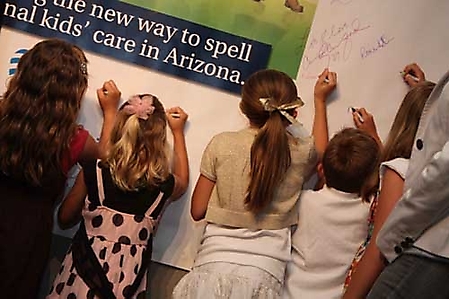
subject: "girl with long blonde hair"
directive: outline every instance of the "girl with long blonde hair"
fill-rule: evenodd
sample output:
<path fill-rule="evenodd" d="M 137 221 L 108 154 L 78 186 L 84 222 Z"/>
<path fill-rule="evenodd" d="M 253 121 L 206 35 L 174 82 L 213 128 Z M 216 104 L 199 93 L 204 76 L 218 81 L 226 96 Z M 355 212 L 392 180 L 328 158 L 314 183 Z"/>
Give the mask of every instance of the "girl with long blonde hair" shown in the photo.
<path fill-rule="evenodd" d="M 48 298 L 66 298 L 72 296 L 80 298 L 141 298 L 146 293 L 146 274 L 151 258 L 153 236 L 165 207 L 172 201 L 177 199 L 186 191 L 189 179 L 188 164 L 184 135 L 184 127 L 188 116 L 180 107 L 171 108 L 166 111 L 156 96 L 148 94 L 134 95 L 120 107 L 109 143 L 108 153 L 104 159 L 86 164 L 78 176 L 74 186 L 63 202 L 59 210 L 58 217 L 61 227 L 68 228 L 81 221 L 80 227 L 64 260 L 59 274 L 54 282 Z M 174 161 L 170 159 L 166 135 L 167 122 L 172 132 L 173 137 Z M 173 113 L 177 113 L 180 117 L 173 117 Z"/>

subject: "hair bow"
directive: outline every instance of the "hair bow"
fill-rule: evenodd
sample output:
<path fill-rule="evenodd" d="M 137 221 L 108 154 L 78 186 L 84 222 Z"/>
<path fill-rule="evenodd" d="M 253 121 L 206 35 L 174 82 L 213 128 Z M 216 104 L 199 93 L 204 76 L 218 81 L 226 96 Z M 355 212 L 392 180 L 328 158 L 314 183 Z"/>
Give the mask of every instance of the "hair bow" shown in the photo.
<path fill-rule="evenodd" d="M 262 104 L 265 111 L 270 112 L 277 111 L 283 115 L 290 123 L 293 123 L 297 121 L 295 118 L 290 115 L 287 111 L 293 109 L 298 108 L 304 105 L 303 100 L 302 102 L 301 98 L 297 97 L 297 100 L 291 103 L 279 105 L 275 105 L 271 104 L 271 99 L 269 98 L 260 98 L 259 100 Z"/>
<path fill-rule="evenodd" d="M 153 114 L 155 108 L 153 105 L 153 96 L 149 95 L 133 95 L 135 96 L 131 96 L 127 102 L 127 105 L 123 107 L 123 110 L 129 115 L 136 115 L 139 119 L 146 120 L 148 119 L 149 115 Z"/>

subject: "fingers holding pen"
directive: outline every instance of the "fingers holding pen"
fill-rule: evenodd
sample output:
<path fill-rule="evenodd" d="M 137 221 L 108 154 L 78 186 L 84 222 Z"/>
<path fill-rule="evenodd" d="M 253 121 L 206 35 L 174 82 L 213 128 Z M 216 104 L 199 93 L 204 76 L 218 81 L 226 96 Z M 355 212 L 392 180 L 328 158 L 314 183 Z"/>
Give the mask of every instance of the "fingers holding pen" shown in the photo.
<path fill-rule="evenodd" d="M 360 128 L 364 122 L 364 120 L 360 111 L 362 109 L 351 108 L 352 115 L 354 124 L 356 127 L 356 128 Z"/>
<path fill-rule="evenodd" d="M 96 90 L 99 102 L 104 114 L 111 112 L 112 113 L 116 113 L 120 99 L 121 93 L 116 84 L 113 80 L 109 80 L 104 82 L 102 86 Z"/>
<path fill-rule="evenodd" d="M 380 142 L 380 138 L 378 134 L 377 129 L 373 115 L 370 113 L 364 108 L 352 108 L 352 114 L 354 123 L 357 128 L 367 133 L 379 142 Z"/>
<path fill-rule="evenodd" d="M 411 64 L 406 65 L 401 73 L 405 82 L 411 87 L 413 87 L 418 84 L 424 81 L 426 81 L 425 74 L 424 72 L 419 65 L 415 63 L 411 63 Z"/>
<path fill-rule="evenodd" d="M 172 107 L 166 110 L 167 121 L 169 126 L 173 132 L 178 131 L 183 131 L 187 120 L 188 119 L 188 115 L 181 107 L 177 106 L 176 107 Z"/>
<path fill-rule="evenodd" d="M 328 70 L 327 73 L 327 75 L 325 79 L 325 82 L 328 83 L 329 86 L 335 87 L 337 84 L 337 74 L 336 72 L 332 72 Z"/>
<path fill-rule="evenodd" d="M 326 67 L 320 75 L 319 75 L 315 85 L 314 92 L 315 99 L 316 99 L 324 101 L 331 92 L 336 88 L 337 82 L 337 74 L 336 72 L 332 72 L 327 68 Z"/>

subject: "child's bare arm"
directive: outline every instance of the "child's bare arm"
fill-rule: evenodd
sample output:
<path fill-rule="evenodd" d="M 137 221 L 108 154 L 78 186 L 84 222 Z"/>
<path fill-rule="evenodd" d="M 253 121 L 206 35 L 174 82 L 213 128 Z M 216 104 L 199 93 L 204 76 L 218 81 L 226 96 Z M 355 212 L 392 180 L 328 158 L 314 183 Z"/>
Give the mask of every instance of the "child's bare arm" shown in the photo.
<path fill-rule="evenodd" d="M 173 166 L 173 172 L 175 179 L 175 186 L 171 198 L 173 201 L 179 198 L 186 192 L 189 182 L 189 166 L 184 133 L 185 124 L 187 120 L 188 116 L 180 107 L 174 107 L 167 110 L 167 120 L 172 132 L 173 136 L 173 149 L 174 153 Z"/>
<path fill-rule="evenodd" d="M 87 188 L 84 181 L 84 174 L 82 169 L 80 171 L 72 188 L 67 195 L 63 201 L 59 209 L 58 214 L 58 222 L 60 227 L 64 229 L 70 228 L 77 224 L 81 218 L 81 212 L 84 205 L 85 199 L 87 195 Z"/>
<path fill-rule="evenodd" d="M 99 142 L 97 142 L 89 135 L 84 146 L 83 150 L 80 154 L 79 159 L 81 163 L 95 159 L 104 158 L 106 154 L 110 136 L 114 124 L 121 93 L 115 84 L 111 79 L 110 81 L 105 82 L 101 88 L 97 89 L 97 96 L 104 116 Z"/>
<path fill-rule="evenodd" d="M 329 138 L 327 117 L 327 113 L 326 102 L 327 98 L 332 92 L 336 88 L 337 82 L 337 76 L 335 72 L 331 72 L 326 68 L 319 76 L 316 82 L 314 90 L 314 101 L 315 111 L 312 134 L 313 134 L 315 141 L 315 145 L 318 155 L 320 160 L 328 143 Z"/>
<path fill-rule="evenodd" d="M 352 277 L 351 281 L 343 298 L 346 299 L 354 299 L 365 298 L 373 285 L 375 281 L 385 267 L 384 260 L 375 242 L 377 236 L 385 221 L 402 195 L 404 183 L 404 179 L 400 175 L 390 168 L 386 168 L 384 176 L 382 180 L 382 185 L 374 218 L 374 227 L 370 242 Z"/>
<path fill-rule="evenodd" d="M 105 81 L 101 88 L 97 89 L 97 95 L 103 114 L 104 119 L 100 136 L 99 145 L 99 158 L 105 158 L 108 150 L 109 141 L 112 130 L 117 112 L 118 104 L 120 100 L 121 93 L 113 80 Z"/>
<path fill-rule="evenodd" d="M 367 112 L 365 108 L 360 108 L 355 110 L 356 111 L 352 113 L 353 115 L 353 119 L 355 126 L 363 131 L 364 131 L 374 138 L 378 144 L 380 149 L 382 150 L 383 149 L 383 145 L 381 139 L 378 134 L 376 126 L 373 115 L 368 112 Z M 361 119 L 357 116 L 360 115 Z M 363 119 L 363 122 L 360 120 Z"/>
<path fill-rule="evenodd" d="M 215 185 L 215 182 L 210 180 L 204 176 L 200 175 L 197 182 L 192 196 L 191 205 L 191 213 L 193 220 L 198 221 L 204 219 L 206 213 L 209 200 L 213 189 Z"/>

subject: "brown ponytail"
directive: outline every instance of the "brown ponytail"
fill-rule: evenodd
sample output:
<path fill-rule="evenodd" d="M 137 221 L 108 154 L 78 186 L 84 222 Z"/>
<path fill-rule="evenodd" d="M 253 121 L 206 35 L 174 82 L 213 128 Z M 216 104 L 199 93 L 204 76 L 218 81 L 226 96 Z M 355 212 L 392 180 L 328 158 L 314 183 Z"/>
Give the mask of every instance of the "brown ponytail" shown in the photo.
<path fill-rule="evenodd" d="M 274 70 L 263 70 L 253 74 L 244 84 L 242 94 L 242 100 L 240 104 L 241 111 L 249 118 L 251 126 L 258 128 L 259 131 L 251 147 L 250 180 L 245 200 L 248 210 L 257 213 L 264 209 L 273 200 L 276 190 L 283 179 L 291 163 L 290 149 L 288 136 L 286 130 L 286 119 L 277 110 L 271 111 L 266 111 L 260 100 L 262 98 L 268 98 L 271 105 L 278 106 L 291 103 L 297 100 L 297 89 L 292 79 L 284 73 Z"/>

